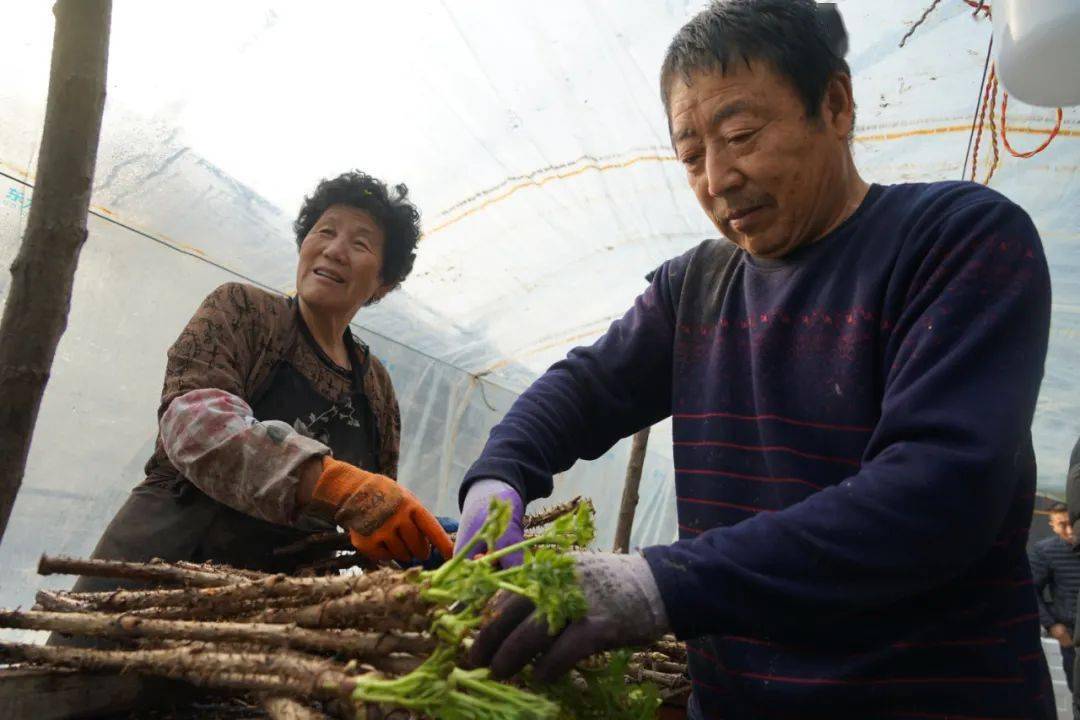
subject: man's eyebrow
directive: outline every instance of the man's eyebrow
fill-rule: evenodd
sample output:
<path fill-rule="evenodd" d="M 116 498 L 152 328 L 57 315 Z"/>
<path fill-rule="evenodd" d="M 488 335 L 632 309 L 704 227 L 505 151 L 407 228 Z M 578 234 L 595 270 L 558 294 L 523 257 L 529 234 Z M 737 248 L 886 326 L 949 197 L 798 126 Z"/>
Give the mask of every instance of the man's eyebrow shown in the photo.
<path fill-rule="evenodd" d="M 734 116 L 749 111 L 750 107 L 748 103 L 742 100 L 736 100 L 720 108 L 713 116 L 711 124 L 713 126 L 718 125 Z"/>
<path fill-rule="evenodd" d="M 688 127 L 681 130 L 673 136 L 673 141 L 676 143 L 683 140 L 688 140 L 697 137 L 697 132 L 692 128 Z"/>
<path fill-rule="evenodd" d="M 718 109 L 711 119 L 710 127 L 714 127 L 720 124 L 734 116 L 751 110 L 750 104 L 742 100 L 736 100 L 725 105 Z M 689 140 L 698 137 L 698 134 L 693 127 L 686 127 L 674 134 L 673 139 L 674 144 L 684 140 Z"/>

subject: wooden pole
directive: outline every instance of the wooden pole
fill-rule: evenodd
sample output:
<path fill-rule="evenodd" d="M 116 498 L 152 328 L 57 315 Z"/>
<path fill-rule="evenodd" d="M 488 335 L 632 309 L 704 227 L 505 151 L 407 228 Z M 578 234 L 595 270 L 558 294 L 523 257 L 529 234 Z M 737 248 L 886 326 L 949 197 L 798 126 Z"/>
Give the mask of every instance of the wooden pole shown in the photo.
<path fill-rule="evenodd" d="M 633 435 L 631 450 L 627 468 L 622 498 L 618 517 L 613 550 L 618 553 L 627 553 L 629 549 L 630 536 L 639 496 L 638 492 L 644 463 L 650 428 L 646 427 Z"/>
<path fill-rule="evenodd" d="M 0 539 L 4 533 L 24 472 L 33 430 L 59 340 L 65 329 L 79 253 L 87 235 L 87 218 L 105 98 L 111 0 L 58 0 L 53 10 L 56 19 L 50 77 L 36 183 L 23 242 L 11 268 L 12 280 L 0 324 L 0 451 Z"/>

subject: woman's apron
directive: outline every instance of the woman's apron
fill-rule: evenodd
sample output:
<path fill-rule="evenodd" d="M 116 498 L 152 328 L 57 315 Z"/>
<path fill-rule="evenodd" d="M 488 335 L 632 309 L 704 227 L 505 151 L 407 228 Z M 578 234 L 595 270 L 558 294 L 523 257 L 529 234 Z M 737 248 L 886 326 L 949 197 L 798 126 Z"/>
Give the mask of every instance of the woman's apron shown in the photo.
<path fill-rule="evenodd" d="M 163 481 L 150 479 L 135 488 L 104 533 L 91 557 L 144 562 L 156 557 L 171 561 L 213 561 L 238 567 L 273 572 L 288 572 L 327 556 L 325 548 L 282 556 L 273 554 L 275 549 L 294 542 L 315 531 L 334 529 L 327 521 L 301 520 L 295 527 L 273 524 L 238 511 L 209 497 L 181 475 Z M 311 336 L 298 311 L 295 316 L 301 331 L 250 402 L 255 417 L 261 421 L 280 420 L 329 445 L 335 458 L 377 472 L 379 440 L 375 418 L 361 383 L 370 363 L 365 351 L 363 366 L 357 367 L 357 351 L 350 332 L 346 332 L 345 341 L 352 363 L 352 393 L 346 401 L 334 403 L 319 394 L 288 360 L 301 333 L 319 356 L 329 363 Z M 105 578 L 80 577 L 72 590 L 86 592 L 138 586 L 142 584 Z"/>

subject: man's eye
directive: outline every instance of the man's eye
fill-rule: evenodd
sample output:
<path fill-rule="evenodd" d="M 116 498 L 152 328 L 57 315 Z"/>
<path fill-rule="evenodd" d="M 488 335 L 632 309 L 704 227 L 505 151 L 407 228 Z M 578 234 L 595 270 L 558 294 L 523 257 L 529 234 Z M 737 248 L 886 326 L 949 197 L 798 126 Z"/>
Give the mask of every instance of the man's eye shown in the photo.
<path fill-rule="evenodd" d="M 695 165 L 700 161 L 703 156 L 701 153 L 691 153 L 686 155 L 682 159 L 682 163 L 687 166 L 691 166 Z"/>
<path fill-rule="evenodd" d="M 319 230 L 319 233 L 326 235 L 327 234 L 333 234 L 333 230 L 328 227 L 324 227 Z"/>
<path fill-rule="evenodd" d="M 751 139 L 758 131 L 754 130 L 753 131 L 749 131 L 737 133 L 731 136 L 727 140 L 728 144 L 738 144 L 743 143 Z"/>

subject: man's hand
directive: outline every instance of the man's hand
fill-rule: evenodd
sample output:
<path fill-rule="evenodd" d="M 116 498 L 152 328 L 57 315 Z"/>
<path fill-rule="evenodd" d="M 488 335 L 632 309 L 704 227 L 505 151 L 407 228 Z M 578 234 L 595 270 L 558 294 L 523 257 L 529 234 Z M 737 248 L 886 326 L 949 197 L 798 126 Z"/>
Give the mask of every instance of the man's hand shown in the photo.
<path fill-rule="evenodd" d="M 524 511 L 524 503 L 515 489 L 505 482 L 493 479 L 484 479 L 474 482 L 468 489 L 464 503 L 456 541 L 455 554 L 461 551 L 478 532 L 486 520 L 491 500 L 497 499 L 509 502 L 512 510 L 511 518 L 506 531 L 496 542 L 496 548 L 487 549 L 485 543 L 481 542 L 470 553 L 470 557 L 483 552 L 491 552 L 522 541 L 524 537 L 523 525 Z M 505 568 L 522 564 L 522 552 L 510 554 L 499 560 L 500 567 Z"/>
<path fill-rule="evenodd" d="M 534 676 L 542 682 L 551 682 L 569 670 L 579 661 L 598 652 L 626 646 L 644 645 L 663 635 L 668 629 L 667 614 L 648 562 L 642 556 L 607 553 L 573 553 L 577 577 L 588 606 L 587 614 L 555 635 L 550 634 L 546 621 L 535 613 L 533 602 L 519 595 L 499 595 L 493 601 L 492 618 L 478 633 L 468 656 L 473 665 L 490 665 L 494 678 L 508 678 L 534 660 Z"/>
<path fill-rule="evenodd" d="M 1067 626 L 1061 623 L 1057 623 L 1048 627 L 1048 635 L 1059 642 L 1062 647 L 1071 647 L 1073 644 L 1073 640 L 1068 630 Z"/>
<path fill-rule="evenodd" d="M 327 456 L 321 459 L 321 467 L 314 467 L 318 479 L 313 473 L 302 474 L 297 493 L 300 504 L 321 504 L 329 508 L 335 522 L 348 530 L 352 544 L 364 556 L 376 561 L 396 560 L 402 562 L 428 559 L 433 545 L 445 558 L 452 554 L 452 542 L 438 521 L 413 494 L 389 477 L 369 472 Z"/>

